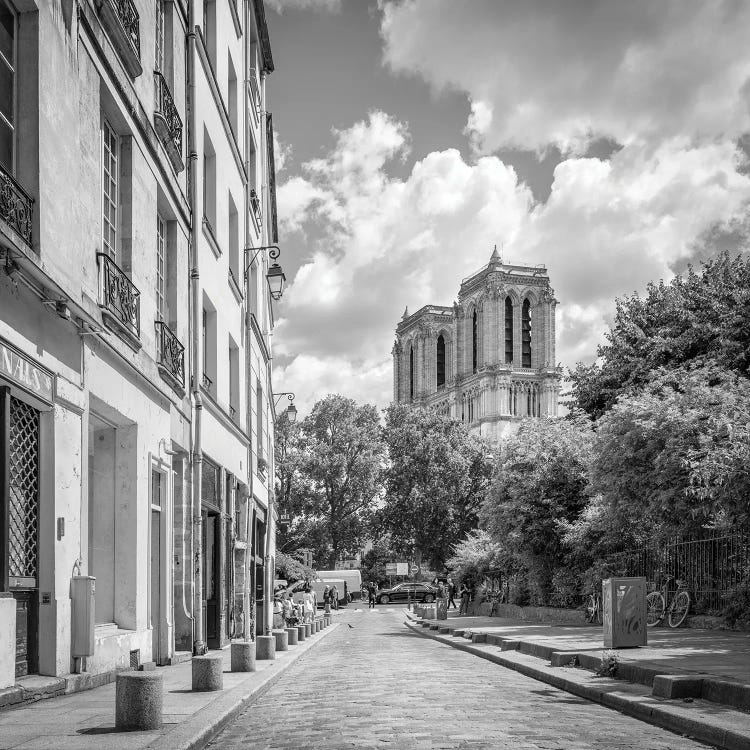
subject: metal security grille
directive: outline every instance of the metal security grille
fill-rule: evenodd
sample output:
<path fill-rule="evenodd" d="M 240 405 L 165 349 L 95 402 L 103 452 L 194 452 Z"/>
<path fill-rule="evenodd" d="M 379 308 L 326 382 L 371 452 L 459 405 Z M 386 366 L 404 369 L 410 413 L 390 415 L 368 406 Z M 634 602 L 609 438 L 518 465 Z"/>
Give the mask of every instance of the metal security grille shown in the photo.
<path fill-rule="evenodd" d="M 10 408 L 10 451 L 9 482 L 10 488 L 9 527 L 9 575 L 36 579 L 38 567 L 39 487 L 39 412 L 23 402 L 11 397 Z"/>

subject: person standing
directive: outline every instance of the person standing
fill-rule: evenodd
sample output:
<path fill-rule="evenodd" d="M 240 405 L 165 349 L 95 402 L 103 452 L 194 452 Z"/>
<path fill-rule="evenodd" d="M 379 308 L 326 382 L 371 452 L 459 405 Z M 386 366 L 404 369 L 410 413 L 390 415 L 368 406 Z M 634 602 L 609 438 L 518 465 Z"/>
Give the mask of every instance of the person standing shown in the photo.
<path fill-rule="evenodd" d="M 468 614 L 469 600 L 470 592 L 465 582 L 462 582 L 459 591 L 460 600 L 460 604 L 459 615 Z"/>
<path fill-rule="evenodd" d="M 303 597 L 303 607 L 304 623 L 312 623 L 314 620 L 314 599 L 310 589 L 306 587 Z"/>
<path fill-rule="evenodd" d="M 331 591 L 330 586 L 326 585 L 323 593 L 324 611 L 326 614 L 330 614 L 331 606 Z"/>
<path fill-rule="evenodd" d="M 337 610 L 339 605 L 338 592 L 337 586 L 334 584 L 331 589 L 330 595 L 331 597 L 331 606 Z"/>
<path fill-rule="evenodd" d="M 455 601 L 454 601 L 456 593 L 456 587 L 454 583 L 450 577 L 447 581 L 448 597 L 448 607 L 455 609 L 456 607 Z"/>
<path fill-rule="evenodd" d="M 368 585 L 368 608 L 375 608 L 377 591 L 377 587 L 375 582 L 371 581 Z"/>

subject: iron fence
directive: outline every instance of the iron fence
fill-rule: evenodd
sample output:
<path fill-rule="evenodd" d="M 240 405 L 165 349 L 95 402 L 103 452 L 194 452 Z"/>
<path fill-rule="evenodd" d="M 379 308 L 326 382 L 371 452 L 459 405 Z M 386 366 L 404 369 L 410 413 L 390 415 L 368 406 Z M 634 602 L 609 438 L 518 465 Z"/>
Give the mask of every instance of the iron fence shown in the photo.
<path fill-rule="evenodd" d="M 697 539 L 681 539 L 622 553 L 614 567 L 622 567 L 624 575 L 645 577 L 650 584 L 661 585 L 666 577 L 684 580 L 690 592 L 692 601 L 691 609 L 694 613 L 717 614 L 725 607 L 733 592 L 750 578 L 750 533 L 732 533 Z"/>

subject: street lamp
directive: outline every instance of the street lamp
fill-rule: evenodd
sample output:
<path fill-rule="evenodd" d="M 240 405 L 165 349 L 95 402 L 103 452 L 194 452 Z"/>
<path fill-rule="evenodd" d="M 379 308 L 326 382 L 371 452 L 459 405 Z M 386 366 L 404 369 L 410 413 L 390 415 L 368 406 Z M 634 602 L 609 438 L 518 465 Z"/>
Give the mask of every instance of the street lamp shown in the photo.
<path fill-rule="evenodd" d="M 268 270 L 266 276 L 270 291 L 271 296 L 276 302 L 282 297 L 285 280 L 285 276 L 281 267 L 276 261 L 280 254 L 280 249 L 275 245 L 258 247 L 252 258 L 246 265 L 244 273 L 244 279 L 246 283 L 250 268 L 258 255 L 263 250 L 268 250 L 269 257 L 275 261 Z M 254 248 L 246 248 L 246 252 L 253 249 Z"/>
<path fill-rule="evenodd" d="M 293 424 L 296 420 L 297 416 L 297 410 L 293 402 L 295 398 L 295 394 L 292 392 L 282 392 L 274 394 L 274 407 L 276 407 L 282 396 L 287 396 L 290 402 L 291 402 L 284 412 L 288 421 Z"/>

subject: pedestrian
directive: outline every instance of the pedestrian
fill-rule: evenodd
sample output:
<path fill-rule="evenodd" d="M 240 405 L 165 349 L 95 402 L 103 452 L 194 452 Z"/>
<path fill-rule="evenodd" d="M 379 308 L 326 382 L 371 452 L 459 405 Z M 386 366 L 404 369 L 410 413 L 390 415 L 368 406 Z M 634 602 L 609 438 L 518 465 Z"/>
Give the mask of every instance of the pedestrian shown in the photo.
<path fill-rule="evenodd" d="M 446 596 L 446 590 L 443 582 L 439 581 L 437 588 L 437 595 L 438 599 L 444 599 Z"/>
<path fill-rule="evenodd" d="M 309 587 L 305 589 L 303 597 L 303 614 L 305 623 L 312 623 L 314 620 L 314 599 Z"/>
<path fill-rule="evenodd" d="M 331 605 L 336 611 L 339 607 L 338 590 L 336 585 L 334 584 L 331 589 L 331 594 L 330 592 L 331 600 Z"/>
<path fill-rule="evenodd" d="M 293 611 L 292 596 L 291 592 L 284 591 L 282 595 L 282 615 L 286 626 L 292 626 L 292 615 Z"/>
<path fill-rule="evenodd" d="M 456 587 L 454 583 L 450 577 L 447 581 L 448 585 L 448 607 L 455 609 L 456 605 L 454 600 L 456 593 Z"/>
<path fill-rule="evenodd" d="M 469 600 L 470 592 L 465 582 L 462 582 L 459 591 L 460 600 L 460 604 L 459 615 L 468 614 Z"/>
<path fill-rule="evenodd" d="M 272 624 L 273 628 L 277 629 L 282 627 L 282 622 L 283 610 L 281 601 L 280 594 L 277 593 L 274 597 L 273 606 Z"/>
<path fill-rule="evenodd" d="M 368 585 L 367 589 L 368 593 L 368 608 L 375 608 L 377 591 L 377 586 L 375 582 L 371 581 Z"/>
<path fill-rule="evenodd" d="M 323 596 L 324 610 L 325 614 L 330 614 L 331 606 L 331 590 L 327 583 L 324 589 Z"/>

